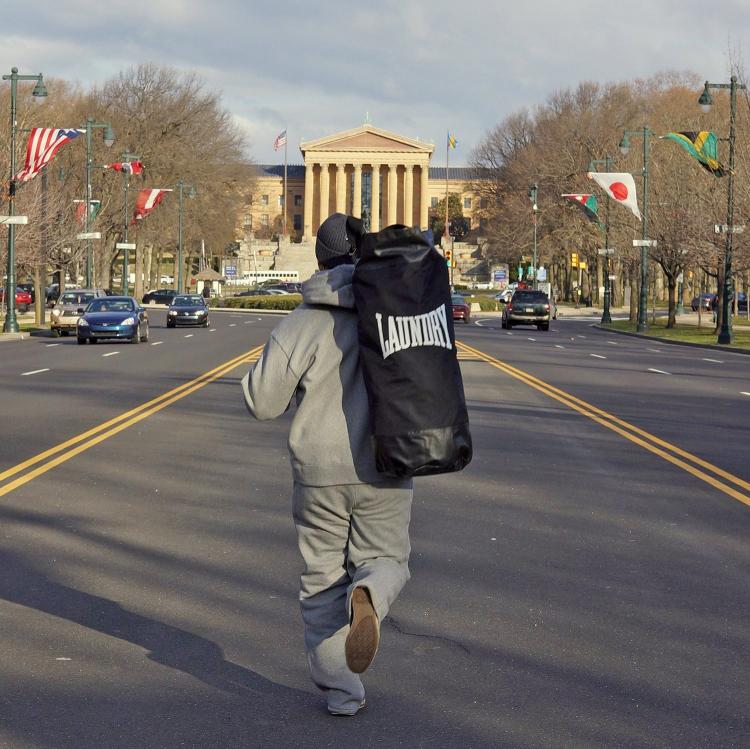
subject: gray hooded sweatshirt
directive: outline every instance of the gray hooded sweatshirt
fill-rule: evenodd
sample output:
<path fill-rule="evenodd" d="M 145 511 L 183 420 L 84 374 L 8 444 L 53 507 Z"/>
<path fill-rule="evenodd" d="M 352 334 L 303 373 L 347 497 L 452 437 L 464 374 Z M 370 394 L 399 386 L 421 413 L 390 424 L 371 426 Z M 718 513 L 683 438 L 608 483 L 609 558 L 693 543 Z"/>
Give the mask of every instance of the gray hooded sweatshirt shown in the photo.
<path fill-rule="evenodd" d="M 354 265 L 342 265 L 316 274 L 302 285 L 303 303 L 274 329 L 261 357 L 242 381 L 245 402 L 250 413 L 259 420 L 272 419 L 284 413 L 295 400 L 297 409 L 294 415 L 288 442 L 294 480 L 298 483 L 311 486 L 380 482 L 388 479 L 376 470 L 370 429 L 368 401 L 359 361 L 357 320 L 351 283 Z"/>

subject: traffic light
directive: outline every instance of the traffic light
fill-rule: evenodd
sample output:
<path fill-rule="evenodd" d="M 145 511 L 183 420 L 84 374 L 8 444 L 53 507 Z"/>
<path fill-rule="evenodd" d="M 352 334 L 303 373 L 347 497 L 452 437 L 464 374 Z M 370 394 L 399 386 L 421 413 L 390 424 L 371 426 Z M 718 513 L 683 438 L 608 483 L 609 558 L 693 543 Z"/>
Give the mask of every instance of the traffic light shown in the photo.
<path fill-rule="evenodd" d="M 445 260 L 446 260 L 446 264 L 449 268 L 452 267 L 452 250 L 447 248 L 444 252 Z"/>
<path fill-rule="evenodd" d="M 575 268 L 579 266 L 578 254 L 576 252 L 572 252 L 571 255 L 571 267 Z"/>

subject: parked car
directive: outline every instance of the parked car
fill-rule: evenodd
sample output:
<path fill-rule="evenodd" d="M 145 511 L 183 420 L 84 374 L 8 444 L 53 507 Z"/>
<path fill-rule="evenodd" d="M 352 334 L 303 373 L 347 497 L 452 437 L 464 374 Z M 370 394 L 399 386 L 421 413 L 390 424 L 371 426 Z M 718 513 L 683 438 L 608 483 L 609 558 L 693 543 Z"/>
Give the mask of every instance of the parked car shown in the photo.
<path fill-rule="evenodd" d="M 29 306 L 32 304 L 32 298 L 30 293 L 20 286 L 16 286 L 15 301 L 16 308 L 19 312 L 23 313 L 27 311 Z M 2 299 L 2 306 L 5 307 L 5 290 L 0 288 L 0 299 Z"/>
<path fill-rule="evenodd" d="M 285 293 L 301 293 L 302 284 L 294 282 L 283 282 L 275 284 L 268 286 L 263 287 L 268 290 L 279 290 Z"/>
<path fill-rule="evenodd" d="M 452 300 L 453 318 L 454 322 L 458 320 L 462 321 L 466 324 L 470 324 L 471 310 L 470 304 L 466 302 L 463 296 L 457 294 L 452 296 Z"/>
<path fill-rule="evenodd" d="M 178 294 L 177 290 L 169 289 L 159 289 L 157 290 L 151 290 L 144 295 L 142 299 L 142 304 L 147 304 L 152 303 L 169 305 Z"/>
<path fill-rule="evenodd" d="M 745 292 L 734 292 L 732 303 L 732 310 L 735 310 L 735 302 L 738 313 L 746 313 L 747 311 L 748 298 Z M 714 294 L 712 297 L 710 309 L 712 310 L 716 310 L 718 303 L 718 295 Z"/>
<path fill-rule="evenodd" d="M 84 344 L 88 341 L 94 343 L 102 339 L 125 339 L 134 344 L 148 341 L 149 335 L 149 325 L 147 311 L 137 303 L 135 298 L 123 296 L 107 296 L 103 298 L 96 298 L 90 302 L 81 316 L 77 321 L 77 344 Z"/>
<path fill-rule="evenodd" d="M 66 336 L 71 332 L 75 332 L 78 319 L 81 314 L 80 310 L 84 308 L 92 301 L 106 296 L 104 289 L 77 289 L 64 292 L 52 309 L 50 317 L 50 327 L 54 336 Z"/>
<path fill-rule="evenodd" d="M 257 288 L 237 293 L 235 296 L 239 297 L 260 296 L 264 296 L 277 295 L 279 294 L 278 290 L 273 290 L 265 288 Z"/>
<path fill-rule="evenodd" d="M 167 315 L 167 327 L 172 328 L 184 325 L 199 325 L 203 327 L 209 327 L 209 309 L 202 295 L 181 295 L 174 297 L 171 303 Z"/>
<path fill-rule="evenodd" d="M 547 294 L 541 291 L 529 289 L 518 289 L 503 310 L 501 325 L 503 329 L 509 329 L 518 324 L 534 325 L 540 330 L 548 330 L 551 316 L 551 305 Z"/>
<path fill-rule="evenodd" d="M 691 302 L 691 310 L 697 313 L 700 299 L 701 310 L 711 311 L 716 295 L 711 293 L 704 293 L 699 296 L 695 296 Z"/>
<path fill-rule="evenodd" d="M 35 287 L 33 283 L 19 283 L 16 287 L 27 291 L 30 295 L 32 305 L 35 301 Z"/>

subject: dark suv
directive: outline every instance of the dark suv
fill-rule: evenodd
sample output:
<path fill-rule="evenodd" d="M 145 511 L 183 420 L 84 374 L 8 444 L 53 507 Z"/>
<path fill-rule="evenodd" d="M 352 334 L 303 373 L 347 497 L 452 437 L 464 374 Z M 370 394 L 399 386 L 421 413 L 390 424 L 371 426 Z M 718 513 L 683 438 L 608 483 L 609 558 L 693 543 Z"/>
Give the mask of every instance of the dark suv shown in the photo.
<path fill-rule="evenodd" d="M 178 294 L 178 292 L 172 289 L 159 289 L 147 292 L 142 299 L 142 303 L 145 304 L 152 303 L 169 305 Z"/>
<path fill-rule="evenodd" d="M 502 317 L 502 328 L 509 329 L 518 324 L 534 325 L 540 330 L 548 331 L 551 317 L 551 305 L 547 294 L 541 291 L 528 289 L 518 289 L 513 295 L 509 303 L 504 307 Z"/>

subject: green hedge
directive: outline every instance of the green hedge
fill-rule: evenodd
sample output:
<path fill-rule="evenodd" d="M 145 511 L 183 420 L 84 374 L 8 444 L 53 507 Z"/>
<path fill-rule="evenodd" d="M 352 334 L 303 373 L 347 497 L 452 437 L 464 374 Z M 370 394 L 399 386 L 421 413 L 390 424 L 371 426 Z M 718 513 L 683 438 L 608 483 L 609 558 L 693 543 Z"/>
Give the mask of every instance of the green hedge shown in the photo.
<path fill-rule="evenodd" d="M 302 296 L 299 294 L 288 294 L 268 296 L 264 295 L 244 297 L 236 297 L 213 299 L 210 300 L 210 306 L 215 307 L 223 307 L 245 309 L 294 310 L 302 301 Z"/>

